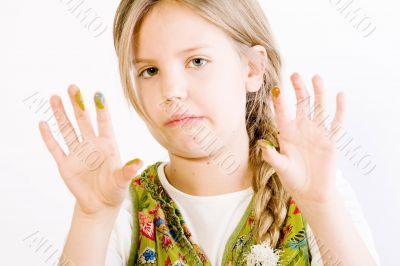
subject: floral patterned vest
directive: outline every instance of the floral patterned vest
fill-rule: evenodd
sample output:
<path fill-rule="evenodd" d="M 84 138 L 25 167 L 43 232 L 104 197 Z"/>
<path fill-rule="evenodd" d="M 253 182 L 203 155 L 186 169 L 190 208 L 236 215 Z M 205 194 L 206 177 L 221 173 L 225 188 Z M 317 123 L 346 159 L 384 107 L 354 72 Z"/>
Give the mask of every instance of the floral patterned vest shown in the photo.
<path fill-rule="evenodd" d="M 177 206 L 161 185 L 157 172 L 158 166 L 163 162 L 159 162 L 149 166 L 138 176 L 133 179 L 129 188 L 132 199 L 133 213 L 133 235 L 128 266 L 139 265 L 175 265 L 199 265 L 210 266 L 210 263 L 199 245 L 195 243 L 187 226 Z M 291 199 L 286 220 L 282 228 L 277 248 L 281 250 L 279 261 L 280 265 L 285 266 L 291 265 L 296 266 L 310 265 L 311 257 L 309 251 L 309 245 L 306 233 L 306 223 L 295 203 Z M 226 244 L 222 261 L 222 266 L 241 265 L 246 265 L 245 256 L 250 250 L 251 246 L 255 244 L 253 234 L 254 215 L 252 206 L 253 198 L 252 198 L 242 218 Z"/>

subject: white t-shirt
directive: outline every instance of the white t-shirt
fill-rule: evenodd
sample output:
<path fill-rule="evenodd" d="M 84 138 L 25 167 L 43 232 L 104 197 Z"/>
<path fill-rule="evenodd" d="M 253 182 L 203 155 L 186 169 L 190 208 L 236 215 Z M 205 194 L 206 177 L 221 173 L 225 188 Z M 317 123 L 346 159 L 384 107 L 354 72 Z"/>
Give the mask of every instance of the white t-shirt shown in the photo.
<path fill-rule="evenodd" d="M 195 242 L 201 246 L 212 265 L 221 265 L 222 258 L 226 242 L 236 227 L 245 211 L 251 199 L 253 192 L 251 187 L 241 191 L 213 196 L 195 196 L 187 194 L 177 189 L 170 184 L 165 176 L 164 167 L 168 162 L 164 162 L 159 165 L 157 170 L 160 181 L 163 187 L 175 202 L 182 214 Z M 106 266 L 123 266 L 127 265 L 130 251 L 132 231 L 132 208 L 130 196 L 125 201 L 117 218 L 113 229 L 111 235 L 106 258 Z M 363 215 L 361 208 L 351 187 L 347 180 L 343 178 L 340 170 L 338 170 L 336 185 L 345 200 L 346 207 L 358 231 L 365 242 L 371 254 L 379 266 L 379 258 L 374 246 L 372 235 L 369 227 Z M 319 250 L 313 235 L 311 228 L 308 226 L 306 227 L 309 243 L 315 243 L 310 246 L 312 258 L 312 266 L 316 266 L 323 265 Z"/>

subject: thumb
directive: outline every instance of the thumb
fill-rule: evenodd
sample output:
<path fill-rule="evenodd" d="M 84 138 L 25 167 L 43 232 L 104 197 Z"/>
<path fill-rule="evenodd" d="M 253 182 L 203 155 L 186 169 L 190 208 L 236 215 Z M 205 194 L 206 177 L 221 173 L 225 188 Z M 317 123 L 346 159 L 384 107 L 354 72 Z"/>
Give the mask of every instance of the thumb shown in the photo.
<path fill-rule="evenodd" d="M 143 163 L 142 162 L 140 159 L 136 158 L 127 162 L 120 170 L 120 173 L 118 174 L 117 175 L 119 179 L 120 179 L 118 183 L 122 185 L 124 187 L 128 186 L 131 181 L 136 175 L 137 171 L 141 168 Z"/>
<path fill-rule="evenodd" d="M 270 141 L 262 139 L 258 139 L 257 143 L 262 149 L 262 155 L 263 159 L 271 165 L 277 172 L 281 172 L 282 173 L 286 167 L 287 163 L 287 161 L 286 157 L 278 152 L 275 148 L 275 147 Z"/>

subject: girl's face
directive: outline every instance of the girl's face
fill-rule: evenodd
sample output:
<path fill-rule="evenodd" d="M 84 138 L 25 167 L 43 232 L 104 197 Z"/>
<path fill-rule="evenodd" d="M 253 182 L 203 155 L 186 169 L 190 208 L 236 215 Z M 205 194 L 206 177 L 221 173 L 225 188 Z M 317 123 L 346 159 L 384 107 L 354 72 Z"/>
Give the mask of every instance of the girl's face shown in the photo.
<path fill-rule="evenodd" d="M 134 54 L 136 58 L 135 62 L 139 99 L 146 113 L 153 122 L 149 129 L 158 142 L 170 152 L 176 155 L 188 158 L 198 158 L 208 154 L 200 140 L 209 134 L 209 142 L 214 139 L 228 147 L 232 145 L 242 145 L 248 141 L 245 123 L 245 112 L 246 94 L 245 83 L 246 69 L 234 47 L 231 38 L 220 29 L 187 8 L 170 1 L 159 2 L 146 16 L 136 37 Z M 194 115 L 202 118 L 189 120 L 194 130 L 190 130 L 182 124 L 165 125 L 172 115 Z M 180 103 L 181 109 L 173 111 L 166 103 L 165 99 L 170 99 Z M 202 133 L 195 134 L 195 129 L 204 126 Z"/>

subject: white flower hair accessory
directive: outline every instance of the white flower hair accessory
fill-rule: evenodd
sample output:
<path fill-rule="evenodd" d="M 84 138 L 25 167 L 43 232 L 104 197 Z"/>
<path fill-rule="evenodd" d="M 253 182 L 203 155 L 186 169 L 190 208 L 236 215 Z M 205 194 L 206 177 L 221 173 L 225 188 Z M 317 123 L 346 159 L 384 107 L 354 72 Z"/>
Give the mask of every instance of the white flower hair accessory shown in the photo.
<path fill-rule="evenodd" d="M 278 249 L 274 249 L 269 246 L 267 242 L 263 242 L 263 243 L 255 245 L 252 246 L 251 249 L 250 253 L 246 256 L 247 262 L 247 266 L 275 266 L 279 265 L 279 256 L 281 252 L 282 251 Z"/>

